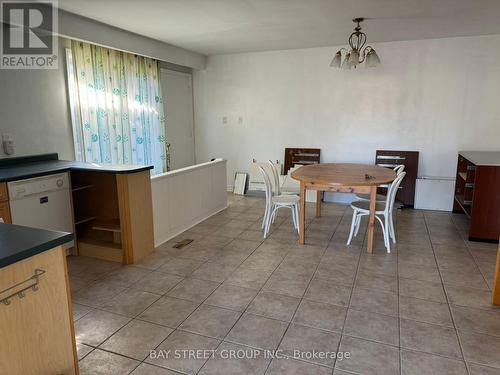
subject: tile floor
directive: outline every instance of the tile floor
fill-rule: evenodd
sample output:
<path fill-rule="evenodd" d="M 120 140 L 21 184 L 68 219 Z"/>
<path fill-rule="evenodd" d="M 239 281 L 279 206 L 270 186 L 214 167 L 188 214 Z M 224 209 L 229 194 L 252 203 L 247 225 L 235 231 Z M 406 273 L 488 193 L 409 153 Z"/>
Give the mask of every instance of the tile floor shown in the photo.
<path fill-rule="evenodd" d="M 299 246 L 287 212 L 279 216 L 268 239 L 263 241 L 260 229 L 263 199 L 230 196 L 230 207 L 177 237 L 195 239 L 192 244 L 180 250 L 171 247 L 175 240 L 165 244 L 139 264 L 124 267 L 114 263 L 81 257 L 69 259 L 76 335 L 82 374 L 224 374 L 362 374 L 367 375 L 418 374 L 500 374 L 500 311 L 489 305 L 497 245 L 464 241 L 467 223 L 464 216 L 447 213 L 410 210 L 398 210 L 396 222 L 398 243 L 390 254 L 385 253 L 378 228 L 374 255 L 366 255 L 362 231 L 350 247 L 345 246 L 351 218 L 350 208 L 336 204 L 323 204 L 323 217 L 314 219 L 312 205 L 307 210 L 307 246 Z M 268 358 L 262 354 L 254 358 L 223 358 L 223 353 L 252 353 L 251 348 L 275 350 L 291 355 L 297 349 L 301 354 L 294 359 Z M 149 356 L 151 349 L 162 350 L 190 349 L 207 350 L 201 357 Z M 312 350 L 350 352 L 350 358 L 338 359 L 308 355 Z"/>

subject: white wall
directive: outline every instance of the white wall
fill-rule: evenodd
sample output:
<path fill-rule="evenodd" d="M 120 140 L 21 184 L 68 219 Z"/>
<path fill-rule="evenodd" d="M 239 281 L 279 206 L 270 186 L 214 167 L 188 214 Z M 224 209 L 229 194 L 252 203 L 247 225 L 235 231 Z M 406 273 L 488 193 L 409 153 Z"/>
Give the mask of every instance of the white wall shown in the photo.
<path fill-rule="evenodd" d="M 263 52 L 209 57 L 206 70 L 194 72 L 196 154 L 198 163 L 214 157 L 228 158 L 228 185 L 232 184 L 235 171 L 248 171 L 251 160 L 283 159 L 285 147 L 321 147 L 323 162 L 360 162 L 373 163 L 376 149 L 417 150 L 421 152 L 419 175 L 442 176 L 455 176 L 457 151 L 465 149 L 484 150 L 500 150 L 500 35 L 492 36 L 384 43 L 374 45 L 383 62 L 379 68 L 347 71 L 330 68 L 329 62 L 339 47 Z M 227 124 L 222 123 L 227 115 Z"/>
<path fill-rule="evenodd" d="M 15 147 L 15 156 L 54 152 L 58 152 L 61 159 L 74 159 L 74 151 L 66 83 L 65 54 L 64 50 L 65 40 L 59 40 L 59 68 L 55 70 L 0 70 L 0 134 L 9 134 L 13 136 Z M 2 147 L 0 147 L 0 158 L 4 156 Z"/>

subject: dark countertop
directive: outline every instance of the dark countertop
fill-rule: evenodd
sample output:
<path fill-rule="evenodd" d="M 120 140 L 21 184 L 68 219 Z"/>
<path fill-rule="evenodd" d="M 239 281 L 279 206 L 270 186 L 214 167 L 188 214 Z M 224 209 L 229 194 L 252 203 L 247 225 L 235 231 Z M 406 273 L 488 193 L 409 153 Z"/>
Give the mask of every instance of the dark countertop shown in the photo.
<path fill-rule="evenodd" d="M 154 166 L 132 165 L 99 164 L 91 163 L 87 163 L 76 161 L 58 160 L 57 154 L 46 154 L 24 157 L 10 158 L 0 159 L 0 182 L 5 182 L 18 180 L 69 171 L 81 171 L 100 172 L 122 174 L 133 173 L 148 170 Z"/>
<path fill-rule="evenodd" d="M 0 268 L 10 265 L 19 261 L 33 256 L 63 244 L 72 240 L 74 236 L 70 233 L 46 230 L 16 225 L 0 223 Z"/>

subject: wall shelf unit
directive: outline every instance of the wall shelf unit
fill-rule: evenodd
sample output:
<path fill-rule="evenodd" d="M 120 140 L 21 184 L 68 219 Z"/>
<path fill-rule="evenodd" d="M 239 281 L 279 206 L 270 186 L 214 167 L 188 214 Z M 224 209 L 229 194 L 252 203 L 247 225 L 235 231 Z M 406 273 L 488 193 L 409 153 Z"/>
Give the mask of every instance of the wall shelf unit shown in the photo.
<path fill-rule="evenodd" d="M 455 187 L 454 212 L 462 212 L 470 217 L 469 240 L 478 241 L 497 242 L 500 235 L 500 152 L 490 152 L 464 151 L 459 153 L 457 164 L 457 174 Z"/>

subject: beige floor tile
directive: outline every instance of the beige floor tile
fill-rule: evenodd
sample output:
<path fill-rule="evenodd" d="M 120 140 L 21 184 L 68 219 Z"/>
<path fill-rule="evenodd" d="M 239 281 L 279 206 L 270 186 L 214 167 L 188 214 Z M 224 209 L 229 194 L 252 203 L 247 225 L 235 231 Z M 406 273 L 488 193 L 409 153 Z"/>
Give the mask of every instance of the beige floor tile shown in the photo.
<path fill-rule="evenodd" d="M 339 352 L 350 352 L 350 358 L 345 358 L 341 360 L 337 360 L 335 367 L 340 370 L 345 370 L 359 374 L 382 375 L 398 375 L 400 371 L 399 360 L 399 350 L 395 347 L 373 342 L 345 336 L 343 336 L 341 342 Z"/>
<path fill-rule="evenodd" d="M 172 289 L 168 294 L 168 296 L 189 300 L 195 302 L 201 302 L 207 298 L 219 285 L 219 283 L 204 280 L 200 280 L 192 278 L 187 278 L 189 279 L 185 279 Z"/>
<path fill-rule="evenodd" d="M 180 325 L 179 329 L 202 335 L 221 339 L 225 337 L 241 315 L 241 313 L 235 311 L 207 305 L 202 305 L 197 309 Z"/>
<path fill-rule="evenodd" d="M 376 313 L 398 317 L 398 294 L 377 290 L 371 290 L 355 288 L 352 293 L 350 304 L 350 308 L 357 310 Z"/>
<path fill-rule="evenodd" d="M 75 334 L 77 342 L 87 344 L 93 346 L 97 346 L 107 339 L 110 336 L 130 321 L 130 318 L 104 311 L 98 310 L 93 310 L 80 319 L 75 324 Z"/>
<path fill-rule="evenodd" d="M 181 299 L 166 297 L 162 297 L 145 310 L 144 312 L 137 317 L 143 320 L 173 328 L 175 328 L 179 325 L 200 305 L 197 303 Z"/>
<path fill-rule="evenodd" d="M 398 318 L 369 312 L 360 311 L 349 309 L 348 311 L 344 329 L 344 333 L 348 335 L 397 346 L 399 345 L 399 325 Z"/>
<path fill-rule="evenodd" d="M 260 375 L 264 374 L 271 359 L 267 359 L 262 355 L 255 357 L 250 357 L 253 352 L 251 348 L 227 342 L 223 342 L 218 348 L 214 358 L 210 358 L 199 372 L 200 375 L 218 375 L 222 374 L 243 375 Z M 247 358 L 238 358 L 230 357 L 230 352 L 237 353 L 248 353 Z"/>
<path fill-rule="evenodd" d="M 176 330 L 171 334 L 160 344 L 156 350 L 157 355 L 151 355 L 144 361 L 150 364 L 163 367 L 172 370 L 188 374 L 192 374 L 197 373 L 200 369 L 210 357 L 210 350 L 215 350 L 219 344 L 219 340 L 198 335 L 187 332 Z M 167 356 L 158 354 L 160 353 L 171 353 Z M 199 351 L 197 356 L 189 353 L 195 353 Z"/>
<path fill-rule="evenodd" d="M 171 274 L 160 272 L 152 272 L 136 283 L 130 287 L 134 289 L 152 293 L 162 295 L 166 293 L 183 280 L 183 277 Z"/>
<path fill-rule="evenodd" d="M 298 308 L 292 321 L 297 324 L 308 326 L 310 327 L 333 331 L 341 332 L 344 324 L 346 312 L 347 309 L 343 307 L 305 300 L 302 300 Z"/>
<path fill-rule="evenodd" d="M 277 320 L 251 314 L 244 314 L 228 334 L 225 340 L 231 342 L 256 348 L 272 350 L 277 348 L 283 336 L 288 325 L 287 323 Z"/>
<path fill-rule="evenodd" d="M 101 309 L 118 314 L 133 317 L 141 313 L 153 303 L 160 298 L 160 295 L 129 288 L 117 295 L 112 299 L 102 305 Z"/>
<path fill-rule="evenodd" d="M 122 356 L 96 349 L 86 356 L 79 364 L 81 375 L 121 375 L 129 373 L 141 363 L 139 362 Z"/>
<path fill-rule="evenodd" d="M 207 299 L 204 304 L 221 307 L 238 311 L 244 311 L 246 308 L 257 294 L 258 292 L 255 290 L 241 287 L 224 283 L 215 290 Z"/>
<path fill-rule="evenodd" d="M 401 347 L 439 355 L 461 359 L 462 355 L 456 332 L 453 328 L 444 327 L 405 319 L 401 319 L 400 323 L 401 335 Z"/>
<path fill-rule="evenodd" d="M 453 324 L 448 304 L 439 303 L 425 300 L 408 297 L 400 296 L 399 300 L 400 316 L 403 318 L 424 322 L 441 325 L 453 327 Z"/>
<path fill-rule="evenodd" d="M 100 348 L 109 351 L 141 361 L 145 359 L 149 354 L 151 350 L 156 348 L 173 330 L 173 329 L 146 322 L 139 320 L 133 320 L 100 345 Z"/>
<path fill-rule="evenodd" d="M 411 351 L 403 349 L 401 352 L 401 375 L 408 375 L 436 374 L 443 375 L 468 375 L 467 370 L 464 362 L 460 360 L 456 360 L 439 356 L 423 353 Z"/>
<path fill-rule="evenodd" d="M 313 352 L 331 353 L 336 352 L 341 338 L 340 334 L 331 332 L 327 332 L 319 329 L 293 324 L 291 324 L 288 329 L 279 347 L 285 355 L 289 356 L 298 360 L 302 360 L 330 367 L 334 367 L 335 359 L 331 354 L 325 357 L 315 356 Z"/>

